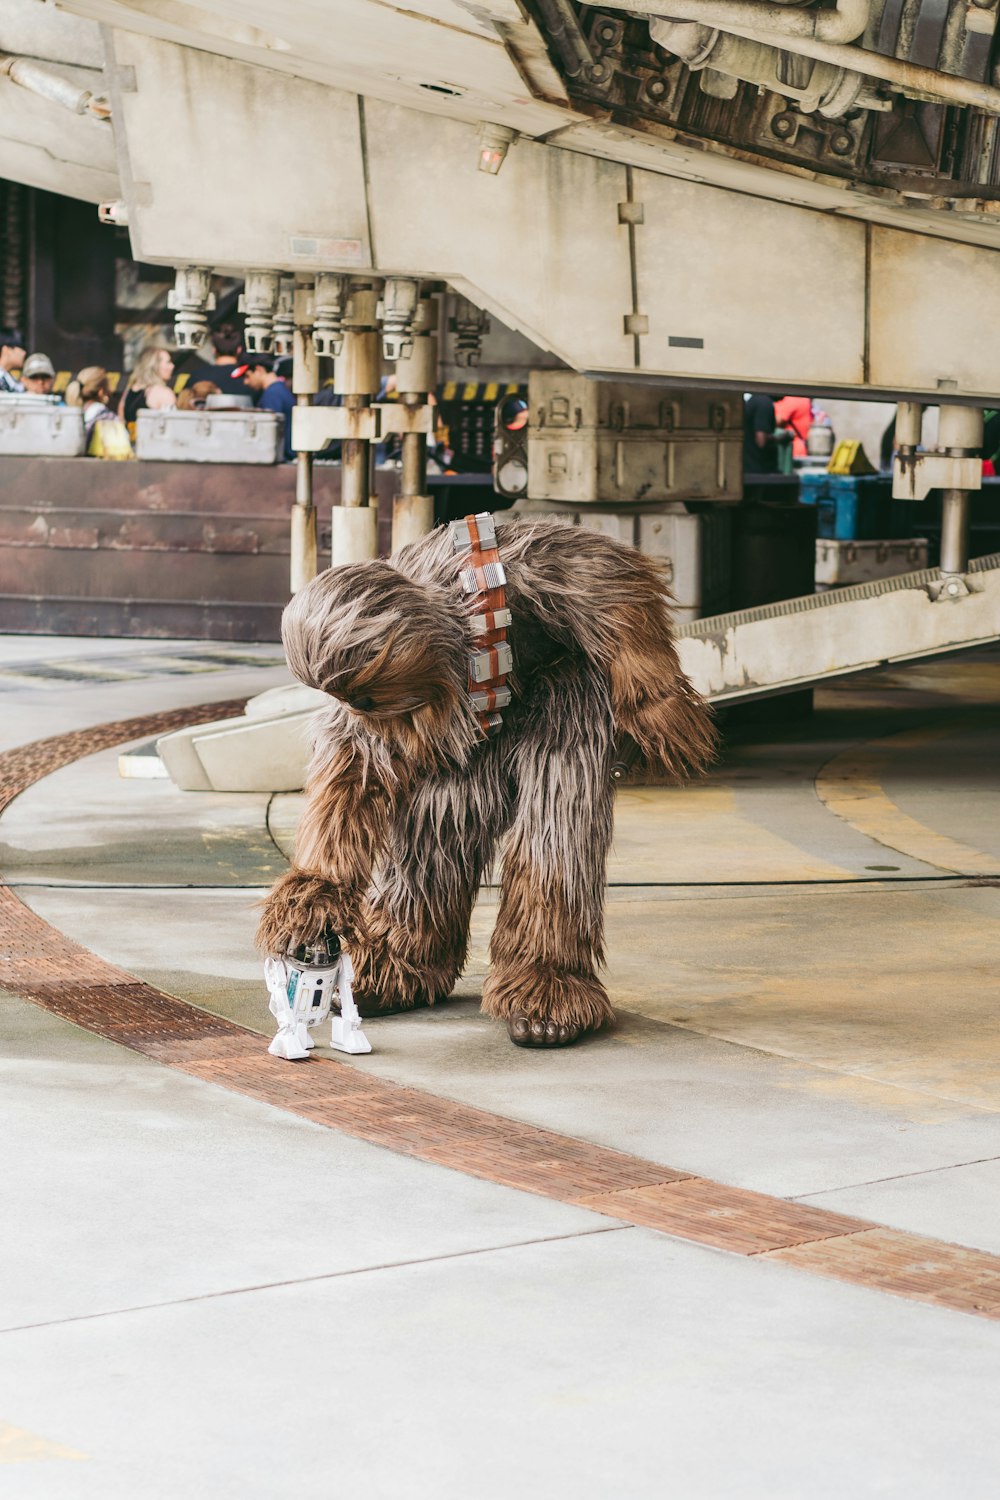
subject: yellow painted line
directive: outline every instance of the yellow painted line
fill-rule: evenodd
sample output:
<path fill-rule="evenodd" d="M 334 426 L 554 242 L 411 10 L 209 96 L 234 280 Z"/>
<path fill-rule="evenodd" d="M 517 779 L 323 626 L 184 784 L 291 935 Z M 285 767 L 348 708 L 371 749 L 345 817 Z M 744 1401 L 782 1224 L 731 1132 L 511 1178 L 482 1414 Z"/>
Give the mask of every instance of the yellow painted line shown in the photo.
<path fill-rule="evenodd" d="M 442 400 L 447 401 L 451 401 L 455 399 L 457 388 L 457 383 L 453 382 L 449 382 L 445 384 L 442 394 Z"/>
<path fill-rule="evenodd" d="M 848 881 L 858 878 L 855 871 L 811 854 L 751 819 L 741 808 L 733 788 L 710 784 L 680 788 L 625 788 L 616 795 L 614 844 L 608 867 L 608 881 L 629 883 L 767 881 Z"/>
<path fill-rule="evenodd" d="M 180 657 L 150 654 L 130 657 L 130 664 L 141 669 L 141 673 L 152 672 L 166 668 L 171 669 L 171 675 L 182 673 L 194 674 L 216 672 L 223 664 L 191 661 Z"/>
<path fill-rule="evenodd" d="M 881 783 L 889 765 L 902 754 L 954 734 L 956 724 L 952 723 L 898 733 L 834 757 L 818 774 L 815 783 L 818 796 L 829 809 L 860 832 L 895 851 L 952 873 L 980 876 L 1000 876 L 1000 859 L 931 829 L 901 810 L 886 794 Z"/>
<path fill-rule="evenodd" d="M 469 383 L 464 386 L 462 391 L 461 400 L 467 402 L 472 401 L 477 399 L 479 388 L 478 383 Z"/>
<path fill-rule="evenodd" d="M 54 1460 L 87 1460 L 89 1455 L 5 1422 L 0 1421 L 0 1464 L 7 1464 Z"/>
<path fill-rule="evenodd" d="M 89 677 L 94 676 L 102 679 L 131 680 L 139 675 L 127 666 L 106 666 L 96 661 L 94 662 L 73 658 L 64 660 L 60 659 L 50 659 L 39 665 L 70 673 L 74 676 Z"/>

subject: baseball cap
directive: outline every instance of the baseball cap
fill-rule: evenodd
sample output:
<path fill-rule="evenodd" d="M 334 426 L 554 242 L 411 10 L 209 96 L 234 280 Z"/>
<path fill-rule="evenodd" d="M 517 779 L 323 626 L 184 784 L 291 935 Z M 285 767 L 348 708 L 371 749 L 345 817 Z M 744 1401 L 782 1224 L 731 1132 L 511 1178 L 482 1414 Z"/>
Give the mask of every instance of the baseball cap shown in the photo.
<path fill-rule="evenodd" d="M 228 372 L 231 378 L 241 378 L 250 370 L 256 367 L 262 367 L 270 372 L 274 369 L 275 357 L 268 353 L 250 354 L 244 353 L 243 362 L 234 367 L 230 368 Z"/>
<path fill-rule="evenodd" d="M 56 373 L 52 362 L 48 356 L 42 353 L 33 353 L 25 361 L 21 373 L 22 377 L 35 378 L 54 378 Z"/>

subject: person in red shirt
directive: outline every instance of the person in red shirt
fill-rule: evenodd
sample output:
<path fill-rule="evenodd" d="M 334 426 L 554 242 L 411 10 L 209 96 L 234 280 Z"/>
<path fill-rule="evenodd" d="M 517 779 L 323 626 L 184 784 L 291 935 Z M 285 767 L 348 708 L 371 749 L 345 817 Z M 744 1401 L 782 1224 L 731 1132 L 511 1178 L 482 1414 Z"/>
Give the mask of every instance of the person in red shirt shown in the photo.
<path fill-rule="evenodd" d="M 791 431 L 793 442 L 793 457 L 804 459 L 807 455 L 806 439 L 813 422 L 813 410 L 811 398 L 802 396 L 783 396 L 774 403 L 777 428 L 785 428 Z"/>

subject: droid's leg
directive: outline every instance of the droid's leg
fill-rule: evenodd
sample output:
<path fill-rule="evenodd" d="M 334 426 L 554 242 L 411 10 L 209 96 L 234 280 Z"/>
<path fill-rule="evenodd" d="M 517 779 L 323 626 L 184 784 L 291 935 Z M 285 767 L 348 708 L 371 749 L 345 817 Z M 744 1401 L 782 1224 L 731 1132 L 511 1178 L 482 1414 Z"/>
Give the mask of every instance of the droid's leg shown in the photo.
<path fill-rule="evenodd" d="M 483 1011 L 506 1021 L 511 1039 L 520 1046 L 562 1046 L 614 1019 L 610 1001 L 595 971 L 603 958 L 603 916 L 605 865 L 612 832 L 613 789 L 610 774 L 613 746 L 612 712 L 607 681 L 584 664 L 561 669 L 559 681 L 539 683 L 514 756 L 516 802 L 512 827 L 505 849 L 500 908 L 491 946 L 492 969 L 484 989 Z"/>
<path fill-rule="evenodd" d="M 363 1013 L 370 1014 L 377 1008 L 431 1004 L 449 994 L 466 960 L 471 911 L 483 873 L 488 866 L 508 815 L 509 795 L 496 749 L 487 745 L 465 772 L 434 776 L 418 784 L 409 803 L 399 809 L 391 827 L 385 858 L 379 866 L 363 923 L 364 937 L 350 948 L 355 972 L 355 993 Z"/>

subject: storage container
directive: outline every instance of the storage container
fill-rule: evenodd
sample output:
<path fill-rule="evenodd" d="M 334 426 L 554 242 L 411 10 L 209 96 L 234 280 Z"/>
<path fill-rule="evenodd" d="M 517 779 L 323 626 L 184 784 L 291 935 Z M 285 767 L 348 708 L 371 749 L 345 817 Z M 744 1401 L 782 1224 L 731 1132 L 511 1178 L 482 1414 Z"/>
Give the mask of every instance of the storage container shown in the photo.
<path fill-rule="evenodd" d="M 815 579 L 817 588 L 842 587 L 877 580 L 923 569 L 928 566 L 928 543 L 926 538 L 850 540 L 827 539 L 819 538 L 816 542 L 816 564 Z"/>
<path fill-rule="evenodd" d="M 529 384 L 528 497 L 574 504 L 621 502 L 634 504 L 694 500 L 738 500 L 742 494 L 742 397 L 735 392 L 702 392 L 592 379 L 567 371 L 532 371 Z"/>
<path fill-rule="evenodd" d="M 237 464 L 273 464 L 279 461 L 283 447 L 283 419 L 279 413 L 255 411 L 155 411 L 140 409 L 136 423 L 136 453 L 139 460 L 178 461 Z"/>
<path fill-rule="evenodd" d="M 57 457 L 73 457 L 84 454 L 86 443 L 82 409 L 66 407 L 57 398 L 16 394 L 2 394 L 0 398 L 0 455 L 15 455 Z"/>
<path fill-rule="evenodd" d="M 912 526 L 913 506 L 891 499 L 891 476 L 844 476 L 825 473 L 806 472 L 800 476 L 799 502 L 815 506 L 817 513 L 817 535 L 822 538 L 846 540 L 894 539 L 908 537 Z"/>

